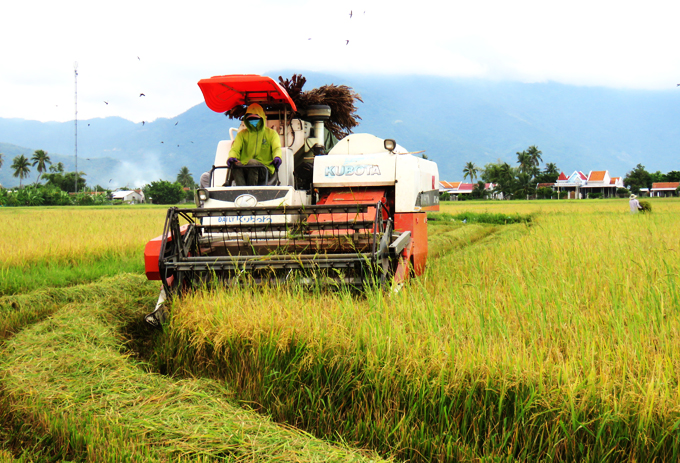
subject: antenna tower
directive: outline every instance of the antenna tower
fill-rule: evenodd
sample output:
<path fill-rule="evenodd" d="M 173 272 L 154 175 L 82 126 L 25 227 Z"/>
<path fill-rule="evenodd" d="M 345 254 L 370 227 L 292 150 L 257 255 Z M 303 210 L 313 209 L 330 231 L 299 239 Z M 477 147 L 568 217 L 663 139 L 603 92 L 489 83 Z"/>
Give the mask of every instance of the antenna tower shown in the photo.
<path fill-rule="evenodd" d="M 75 128 L 75 194 L 78 190 L 78 179 L 77 154 L 77 139 L 78 141 L 77 132 L 77 113 L 78 115 L 77 106 L 77 81 L 78 71 L 77 73 L 78 63 L 74 62 L 75 89 L 75 116 L 74 120 Z"/>

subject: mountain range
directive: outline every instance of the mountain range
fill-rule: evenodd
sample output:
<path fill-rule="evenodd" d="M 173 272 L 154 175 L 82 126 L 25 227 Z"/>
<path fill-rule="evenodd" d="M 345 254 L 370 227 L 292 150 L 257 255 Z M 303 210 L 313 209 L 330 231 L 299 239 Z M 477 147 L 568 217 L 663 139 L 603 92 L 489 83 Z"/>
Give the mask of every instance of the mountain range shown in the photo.
<path fill-rule="evenodd" d="M 307 89 L 330 83 L 348 85 L 361 95 L 363 102 L 357 105 L 362 124 L 353 131 L 372 133 L 383 138 L 392 138 L 411 151 L 424 150 L 428 158 L 438 163 L 441 178 L 450 181 L 462 180 L 464 164 L 470 161 L 481 167 L 498 159 L 516 165 L 516 152 L 537 144 L 544 162 L 552 162 L 568 174 L 576 170 L 609 170 L 611 176 L 623 176 L 640 162 L 650 171 L 680 170 L 680 90 L 633 90 L 572 86 L 555 83 L 517 83 L 425 76 L 402 76 L 328 75 L 305 72 Z M 195 180 L 212 166 L 217 142 L 228 137 L 228 129 L 238 123 L 210 110 L 202 101 L 172 119 L 161 118 L 142 124 L 115 117 L 78 120 L 78 170 L 85 172 L 88 185 L 98 184 L 106 188 L 141 186 L 157 179 L 174 180 L 181 166 L 188 166 Z M 0 184 L 7 187 L 19 184 L 10 168 L 13 157 L 22 154 L 30 157 L 37 148 L 47 151 L 53 162 L 63 162 L 68 172 L 75 168 L 75 122 L 42 122 L 20 119 L 0 118 L 0 153 L 4 153 L 4 165 L 0 170 Z M 267 74 L 273 77 L 293 75 L 286 71 Z M 38 173 L 33 172 L 23 183 L 34 181 Z"/>

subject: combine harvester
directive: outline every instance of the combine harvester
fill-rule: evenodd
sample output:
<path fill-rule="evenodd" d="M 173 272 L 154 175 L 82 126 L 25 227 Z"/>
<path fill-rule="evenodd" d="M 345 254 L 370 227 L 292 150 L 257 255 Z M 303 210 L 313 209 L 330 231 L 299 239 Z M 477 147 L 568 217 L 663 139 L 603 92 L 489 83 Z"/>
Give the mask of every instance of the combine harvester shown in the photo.
<path fill-rule="evenodd" d="M 438 169 L 435 163 L 410 154 L 392 139 L 385 140 L 369 134 L 351 134 L 337 141 L 325 131 L 324 124 L 330 117 L 330 106 L 318 105 L 299 110 L 284 88 L 269 77 L 254 75 L 226 75 L 198 81 L 208 107 L 223 114 L 238 105 L 258 103 L 266 109 L 267 126 L 279 132 L 282 149 L 282 164 L 274 175 L 260 186 L 234 186 L 226 164 L 236 129 L 229 129 L 230 139 L 218 143 L 209 187 L 196 190 L 196 208 L 170 208 L 167 213 L 163 234 L 147 243 L 145 250 L 145 266 L 148 279 L 162 281 L 163 286 L 156 309 L 145 320 L 157 326 L 163 317 L 159 309 L 167 297 L 181 292 L 197 284 L 216 280 L 229 284 L 246 281 L 258 283 L 289 281 L 313 284 L 343 284 L 359 288 L 369 285 L 391 283 L 402 284 L 411 274 L 420 275 L 424 270 L 427 257 L 427 211 L 439 210 Z"/>

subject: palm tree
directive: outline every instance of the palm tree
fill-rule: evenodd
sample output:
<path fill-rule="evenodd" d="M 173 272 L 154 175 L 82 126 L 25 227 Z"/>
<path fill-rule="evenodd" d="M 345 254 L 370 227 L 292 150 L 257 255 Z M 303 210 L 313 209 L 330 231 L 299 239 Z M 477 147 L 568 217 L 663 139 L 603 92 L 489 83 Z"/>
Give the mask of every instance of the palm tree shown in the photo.
<path fill-rule="evenodd" d="M 473 188 L 472 193 L 471 193 L 473 198 L 477 198 L 484 199 L 486 195 L 486 185 L 484 181 L 480 180 Z"/>
<path fill-rule="evenodd" d="M 177 176 L 176 181 L 184 187 L 193 188 L 194 182 L 192 175 L 189 170 L 188 167 L 184 166 L 180 170 Z"/>
<path fill-rule="evenodd" d="M 495 190 L 503 194 L 504 199 L 508 199 L 512 196 L 514 191 L 516 188 L 516 178 L 518 174 L 517 169 L 510 166 L 507 162 L 504 162 L 499 165 L 497 172 L 497 184 Z"/>
<path fill-rule="evenodd" d="M 555 163 L 547 163 L 545 167 L 545 173 L 552 175 L 559 175 L 559 171 Z"/>
<path fill-rule="evenodd" d="M 526 152 L 530 157 L 531 163 L 534 167 L 538 167 L 541 161 L 542 161 L 542 156 L 541 158 L 542 152 L 535 145 L 531 145 L 526 151 Z"/>
<path fill-rule="evenodd" d="M 30 172 L 30 161 L 23 155 L 18 156 L 13 159 L 13 163 L 11 167 L 14 171 L 13 176 L 20 178 L 20 189 L 22 186 L 22 179 L 27 178 Z"/>
<path fill-rule="evenodd" d="M 41 176 L 43 172 L 47 171 L 47 167 L 46 164 L 52 164 L 50 158 L 46 152 L 42 150 L 36 150 L 33 155 L 31 159 L 33 162 L 33 166 L 37 166 L 37 170 L 39 174 L 36 183 L 39 181 Z"/>
<path fill-rule="evenodd" d="M 514 193 L 522 195 L 527 197 L 535 192 L 535 186 L 532 181 L 532 177 L 530 173 L 523 172 L 518 174 L 516 178 L 515 189 Z"/>
<path fill-rule="evenodd" d="M 516 152 L 519 166 L 521 172 L 526 173 L 531 172 L 533 165 L 530 155 L 525 150 L 521 152 Z"/>
<path fill-rule="evenodd" d="M 477 176 L 479 169 L 473 162 L 468 162 L 465 166 L 463 170 L 464 176 L 464 181 L 468 176 L 473 183 L 475 181 L 474 180 Z"/>

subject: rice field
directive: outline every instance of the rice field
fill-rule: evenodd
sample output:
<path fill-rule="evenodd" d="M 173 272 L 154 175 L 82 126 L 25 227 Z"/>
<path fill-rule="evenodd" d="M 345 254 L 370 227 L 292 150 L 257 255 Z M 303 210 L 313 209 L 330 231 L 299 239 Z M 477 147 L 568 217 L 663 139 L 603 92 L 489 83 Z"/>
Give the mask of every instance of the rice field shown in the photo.
<path fill-rule="evenodd" d="M 288 287 L 204 289 L 172 303 L 170 323 L 159 333 L 148 333 L 134 321 L 153 306 L 157 286 L 131 274 L 56 290 L 40 289 L 0 299 L 3 338 L 0 366 L 0 399 L 14 411 L 2 418 L 17 431 L 0 437 L 0 451 L 18 458 L 17 442 L 25 441 L 38 462 L 45 455 L 82 461 L 151 461 L 183 458 L 194 461 L 356 461 L 384 458 L 396 461 L 677 461 L 680 450 L 680 340 L 680 281 L 680 200 L 652 200 L 653 214 L 629 215 L 627 200 L 474 202 L 448 202 L 429 224 L 430 258 L 426 274 L 395 293 L 376 291 L 363 295 Z M 531 222 L 502 225 L 454 221 L 450 218 L 465 212 L 531 216 Z M 157 209 L 156 223 L 135 246 L 160 233 L 164 212 Z M 55 246 L 41 258 L 60 262 L 64 251 Z M 237 440 L 228 440 L 225 429 L 239 429 Z M 37 432 L 49 431 L 52 441 L 38 441 Z M 103 436 L 116 436 L 107 449 Z M 106 256 L 106 249 L 95 247 L 95 255 Z"/>
<path fill-rule="evenodd" d="M 21 293 L 44 286 L 65 286 L 93 281 L 103 276 L 110 276 L 122 272 L 143 272 L 143 259 L 139 259 L 146 241 L 162 233 L 162 225 L 167 209 L 159 206 L 111 207 L 95 207 L 0 208 L 0 295 Z"/>

